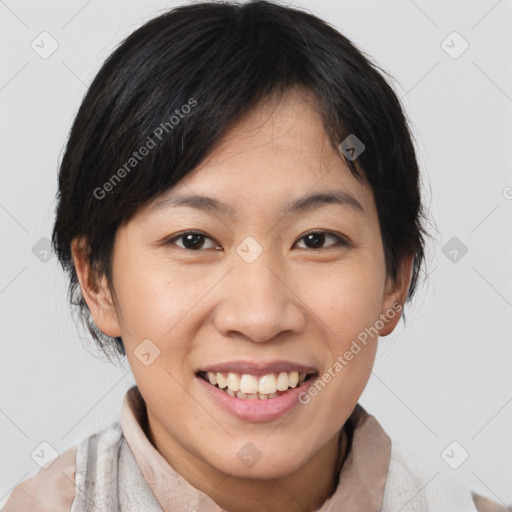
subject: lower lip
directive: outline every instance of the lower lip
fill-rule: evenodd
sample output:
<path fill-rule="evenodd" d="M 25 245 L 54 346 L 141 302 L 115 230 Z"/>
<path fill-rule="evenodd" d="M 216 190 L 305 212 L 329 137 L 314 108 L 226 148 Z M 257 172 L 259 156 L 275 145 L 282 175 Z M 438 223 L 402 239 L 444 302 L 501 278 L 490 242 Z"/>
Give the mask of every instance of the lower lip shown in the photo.
<path fill-rule="evenodd" d="M 287 391 L 279 396 L 274 398 L 264 399 L 241 399 L 236 397 L 232 397 L 223 391 L 207 382 L 202 377 L 196 377 L 204 390 L 225 410 L 241 420 L 253 422 L 263 422 L 278 419 L 289 414 L 298 403 L 298 398 L 301 393 L 306 392 L 316 379 L 313 377 L 303 383 L 295 388 L 291 388 Z"/>

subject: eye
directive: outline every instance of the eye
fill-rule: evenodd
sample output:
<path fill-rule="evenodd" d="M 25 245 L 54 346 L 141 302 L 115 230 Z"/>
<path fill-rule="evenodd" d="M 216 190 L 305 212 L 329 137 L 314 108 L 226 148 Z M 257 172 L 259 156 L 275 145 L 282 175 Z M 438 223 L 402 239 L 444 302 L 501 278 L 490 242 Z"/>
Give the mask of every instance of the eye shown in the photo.
<path fill-rule="evenodd" d="M 342 237 L 333 233 L 325 231 L 314 231 L 302 236 L 299 240 L 305 240 L 307 245 L 306 249 L 323 249 L 338 246 L 349 246 L 348 242 Z M 167 240 L 165 244 L 175 244 L 186 250 L 197 251 L 201 249 L 208 248 L 204 242 L 208 240 L 213 243 L 213 247 L 214 249 L 218 247 L 206 234 L 194 231 L 185 231 Z M 323 248 L 326 237 L 329 238 L 334 239 L 335 243 Z M 182 245 L 175 243 L 180 240 L 184 240 Z"/>
<path fill-rule="evenodd" d="M 204 248 L 204 240 L 207 239 L 213 242 L 208 236 L 203 233 L 199 232 L 191 231 L 186 231 L 166 241 L 167 244 L 171 244 L 178 240 L 183 239 L 183 246 L 177 245 L 182 248 L 188 250 L 196 251 L 196 250 Z"/>
<path fill-rule="evenodd" d="M 306 240 L 306 244 L 310 245 L 307 249 L 329 248 L 337 246 L 348 246 L 348 242 L 342 237 L 333 233 L 325 231 L 314 231 L 302 236 L 299 240 Z M 335 243 L 330 245 L 326 247 L 322 247 L 325 241 L 326 237 L 330 238 L 335 240 Z"/>

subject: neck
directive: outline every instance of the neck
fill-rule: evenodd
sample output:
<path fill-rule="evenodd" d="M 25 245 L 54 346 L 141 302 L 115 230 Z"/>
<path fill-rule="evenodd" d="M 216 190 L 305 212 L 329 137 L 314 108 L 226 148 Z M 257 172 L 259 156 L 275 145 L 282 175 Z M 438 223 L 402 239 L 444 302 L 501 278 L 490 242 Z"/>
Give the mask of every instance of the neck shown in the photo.
<path fill-rule="evenodd" d="M 343 429 L 337 432 L 317 453 L 295 472 L 284 477 L 263 479 L 259 480 L 235 477 L 217 470 L 204 462 L 197 459 L 159 430 L 159 426 L 150 419 L 148 428 L 150 440 L 171 466 L 178 473 L 194 487 L 207 495 L 224 510 L 231 512 L 283 512 L 304 512 L 304 510 L 316 510 L 332 495 L 337 486 L 341 464 L 345 457 L 347 449 L 347 439 Z M 157 440 L 166 440 L 163 443 Z"/>

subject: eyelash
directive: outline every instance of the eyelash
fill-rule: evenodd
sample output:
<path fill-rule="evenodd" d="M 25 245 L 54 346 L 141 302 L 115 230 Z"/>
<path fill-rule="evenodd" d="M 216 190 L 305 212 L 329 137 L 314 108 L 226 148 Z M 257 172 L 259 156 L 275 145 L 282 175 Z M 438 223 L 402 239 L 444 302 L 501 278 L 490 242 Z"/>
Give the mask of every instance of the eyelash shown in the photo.
<path fill-rule="evenodd" d="M 301 236 L 298 240 L 305 238 L 310 235 L 317 234 L 323 234 L 334 237 L 338 243 L 322 248 L 318 249 L 302 248 L 300 249 L 307 249 L 315 251 L 325 250 L 334 248 L 339 247 L 347 247 L 350 245 L 346 239 L 340 235 L 329 231 L 319 230 L 315 230 L 307 233 Z M 213 240 L 205 234 L 201 232 L 195 231 L 185 231 L 173 237 L 165 240 L 165 245 L 169 245 L 174 244 L 175 241 L 183 238 L 188 235 L 197 235 Z M 181 249 L 192 252 L 200 252 L 201 250 L 190 249 L 183 247 L 177 246 Z"/>

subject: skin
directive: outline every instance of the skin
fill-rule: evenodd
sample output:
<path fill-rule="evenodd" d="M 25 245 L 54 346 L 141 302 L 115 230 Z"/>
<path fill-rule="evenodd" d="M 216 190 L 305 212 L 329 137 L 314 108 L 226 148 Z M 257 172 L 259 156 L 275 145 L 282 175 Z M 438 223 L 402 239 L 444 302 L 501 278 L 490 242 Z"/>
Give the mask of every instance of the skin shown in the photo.
<path fill-rule="evenodd" d="M 304 511 L 320 507 L 337 482 L 336 467 L 339 435 L 370 378 L 379 336 L 369 338 L 368 344 L 306 405 L 297 405 L 287 417 L 265 422 L 245 422 L 220 409 L 199 384 L 195 371 L 209 364 L 242 359 L 270 361 L 280 359 L 313 365 L 322 375 L 365 329 L 371 326 L 397 302 L 404 304 L 410 283 L 413 255 L 403 258 L 395 283 L 386 276 L 383 246 L 372 190 L 357 181 L 328 141 L 313 97 L 306 91 L 291 88 L 279 102 L 263 102 L 230 130 L 205 161 L 172 189 L 156 199 L 117 231 L 113 255 L 113 296 L 104 276 L 94 276 L 84 257 L 84 238 L 73 241 L 73 255 L 82 291 L 98 328 L 111 337 L 121 336 L 134 377 L 147 406 L 150 439 L 173 468 L 227 511 Z M 319 205 L 311 210 L 283 215 L 278 210 L 286 202 L 312 193 L 341 187 L 351 192 L 364 207 L 364 215 L 340 204 Z M 236 219 L 187 207 L 154 208 L 158 201 L 183 193 L 206 194 L 230 204 L 237 212 Z M 134 350 L 147 337 L 162 351 L 148 367 L 135 358 Z M 254 238 L 264 251 L 249 265 L 235 250 L 248 235 Z M 255 444 L 263 456 L 253 467 L 245 467 L 236 454 L 247 442 Z M 341 245 L 327 232 L 323 241 L 309 241 L 305 236 L 314 229 L 337 233 L 346 238 L 348 245 Z M 188 243 L 183 237 L 164 243 L 184 230 L 198 230 L 207 236 Z M 400 313 L 378 330 L 381 337 L 390 334 L 398 323 Z"/>

